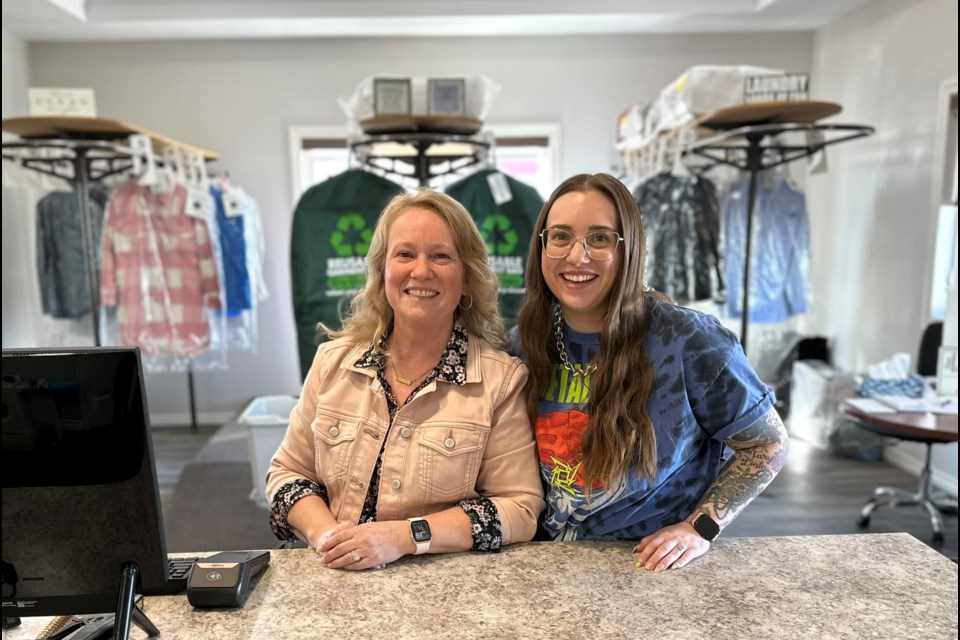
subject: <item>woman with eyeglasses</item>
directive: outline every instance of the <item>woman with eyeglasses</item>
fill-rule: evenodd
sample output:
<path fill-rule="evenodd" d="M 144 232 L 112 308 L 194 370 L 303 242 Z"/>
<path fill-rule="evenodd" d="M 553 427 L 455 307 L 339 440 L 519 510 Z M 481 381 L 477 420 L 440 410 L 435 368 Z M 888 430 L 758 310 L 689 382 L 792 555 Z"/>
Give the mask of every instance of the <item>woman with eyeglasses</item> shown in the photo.
<path fill-rule="evenodd" d="M 644 287 L 645 239 L 639 208 L 624 184 L 611 176 L 582 174 L 567 179 L 551 194 L 536 223 L 527 266 L 527 296 L 514 337 L 514 347 L 530 368 L 526 405 L 534 421 L 542 478 L 546 486 L 546 506 L 538 538 L 571 540 L 636 539 L 637 565 L 655 571 L 682 567 L 708 550 L 712 540 L 767 486 L 784 464 L 788 446 L 786 431 L 773 406 L 775 397 L 755 375 L 736 337 L 711 316 L 672 304 L 665 296 Z M 721 456 L 728 447 L 733 454 L 721 465 Z"/>

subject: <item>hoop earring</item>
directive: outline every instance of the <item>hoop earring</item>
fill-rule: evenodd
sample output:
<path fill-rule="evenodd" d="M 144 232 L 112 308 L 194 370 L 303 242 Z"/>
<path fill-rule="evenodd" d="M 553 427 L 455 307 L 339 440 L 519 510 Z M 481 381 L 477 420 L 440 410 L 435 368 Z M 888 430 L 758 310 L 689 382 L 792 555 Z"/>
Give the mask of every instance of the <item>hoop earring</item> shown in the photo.
<path fill-rule="evenodd" d="M 463 306 L 463 300 L 462 297 L 460 301 L 457 306 L 462 310 L 470 310 L 473 306 L 473 297 L 469 294 L 463 294 L 463 296 L 469 298 L 469 303 L 467 306 Z"/>

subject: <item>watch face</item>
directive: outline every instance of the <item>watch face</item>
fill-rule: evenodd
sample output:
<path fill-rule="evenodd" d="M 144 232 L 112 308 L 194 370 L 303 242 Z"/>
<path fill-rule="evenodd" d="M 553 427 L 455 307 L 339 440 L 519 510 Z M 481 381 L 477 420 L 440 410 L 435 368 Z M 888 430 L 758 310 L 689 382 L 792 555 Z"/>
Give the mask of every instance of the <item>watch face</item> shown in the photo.
<path fill-rule="evenodd" d="M 713 541 L 719 536 L 720 532 L 719 526 L 713 519 L 702 513 L 693 524 L 696 531 L 707 541 Z"/>
<path fill-rule="evenodd" d="M 432 536 L 428 522 L 424 520 L 414 520 L 410 522 L 412 535 L 415 542 L 423 542 L 430 541 Z"/>

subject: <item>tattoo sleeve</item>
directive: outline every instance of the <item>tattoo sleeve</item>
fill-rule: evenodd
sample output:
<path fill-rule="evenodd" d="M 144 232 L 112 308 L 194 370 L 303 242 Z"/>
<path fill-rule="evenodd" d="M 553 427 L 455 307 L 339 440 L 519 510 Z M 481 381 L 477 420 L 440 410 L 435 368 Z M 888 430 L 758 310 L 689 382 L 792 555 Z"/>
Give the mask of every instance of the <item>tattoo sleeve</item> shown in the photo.
<path fill-rule="evenodd" d="M 703 496 L 695 511 L 709 515 L 722 525 L 728 525 L 744 507 L 764 490 L 782 468 L 785 462 L 789 447 L 789 440 L 783 423 L 774 409 L 770 409 L 761 419 L 729 439 L 725 443 L 734 450 L 733 455 L 721 469 L 715 481 Z"/>

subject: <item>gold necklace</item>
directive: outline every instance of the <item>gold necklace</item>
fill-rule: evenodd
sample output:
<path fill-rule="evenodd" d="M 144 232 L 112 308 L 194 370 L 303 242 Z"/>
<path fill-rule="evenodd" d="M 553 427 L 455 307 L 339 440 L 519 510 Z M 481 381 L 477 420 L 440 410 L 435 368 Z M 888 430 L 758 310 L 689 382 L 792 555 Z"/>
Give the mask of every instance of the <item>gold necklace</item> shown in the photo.
<path fill-rule="evenodd" d="M 557 347 L 562 366 L 566 370 L 574 377 L 582 377 L 585 379 L 597 371 L 598 367 L 597 362 L 591 362 L 580 369 L 576 369 L 570 361 L 568 356 L 565 350 L 563 338 L 563 318 L 561 309 L 558 304 L 555 319 L 554 331 Z"/>
<path fill-rule="evenodd" d="M 405 378 L 399 371 L 393 357 L 390 357 L 390 363 L 394 372 L 396 381 L 401 384 L 408 386 L 410 386 L 416 381 L 427 375 L 437 367 L 435 365 L 417 376 L 413 378 Z"/>

